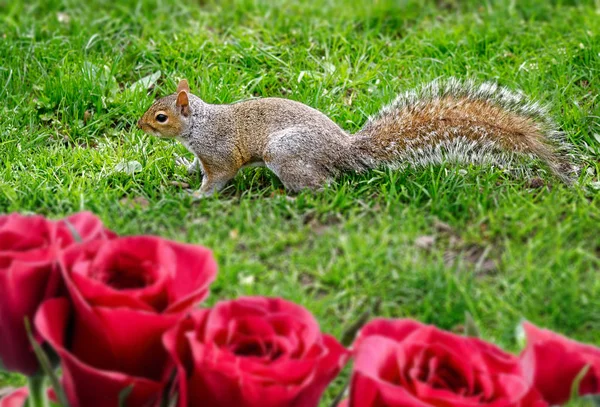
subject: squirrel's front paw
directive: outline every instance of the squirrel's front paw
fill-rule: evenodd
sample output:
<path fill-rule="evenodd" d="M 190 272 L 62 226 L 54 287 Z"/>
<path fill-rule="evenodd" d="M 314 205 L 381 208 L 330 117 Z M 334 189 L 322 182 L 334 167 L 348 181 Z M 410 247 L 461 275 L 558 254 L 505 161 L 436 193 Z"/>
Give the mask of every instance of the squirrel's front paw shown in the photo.
<path fill-rule="evenodd" d="M 176 165 L 178 165 L 186 167 L 188 174 L 189 175 L 193 175 L 197 173 L 200 169 L 200 163 L 198 158 L 196 157 L 195 156 L 194 161 L 189 161 L 187 158 L 176 155 L 175 156 L 175 161 Z"/>
<path fill-rule="evenodd" d="M 193 202 L 194 201 L 197 201 L 207 197 L 208 195 L 199 190 L 186 189 L 187 194 L 192 197 Z"/>
<path fill-rule="evenodd" d="M 176 165 L 181 166 L 189 167 L 191 163 L 187 158 L 175 154 L 174 157 L 175 157 L 174 160 Z"/>

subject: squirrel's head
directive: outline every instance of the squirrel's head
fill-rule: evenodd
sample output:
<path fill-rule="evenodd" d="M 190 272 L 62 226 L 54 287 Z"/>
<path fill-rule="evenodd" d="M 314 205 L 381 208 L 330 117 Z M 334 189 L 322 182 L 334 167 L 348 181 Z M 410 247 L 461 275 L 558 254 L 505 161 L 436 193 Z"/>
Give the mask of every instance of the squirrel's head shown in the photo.
<path fill-rule="evenodd" d="M 162 98 L 154 102 L 152 106 L 148 109 L 138 121 L 137 126 L 145 132 L 160 137 L 168 138 L 180 136 L 189 126 L 189 122 L 191 118 L 190 97 L 189 85 L 185 79 L 179 82 L 176 93 L 170 95 Z"/>

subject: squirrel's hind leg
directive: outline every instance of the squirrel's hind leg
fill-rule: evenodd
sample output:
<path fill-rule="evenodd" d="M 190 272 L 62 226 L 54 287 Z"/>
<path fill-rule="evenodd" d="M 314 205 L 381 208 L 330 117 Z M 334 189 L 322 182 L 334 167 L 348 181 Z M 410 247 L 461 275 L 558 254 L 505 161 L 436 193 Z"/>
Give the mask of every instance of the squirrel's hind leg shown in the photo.
<path fill-rule="evenodd" d="M 318 190 L 324 187 L 331 180 L 331 175 L 325 167 L 320 164 L 319 158 L 314 153 L 320 149 L 312 142 L 315 136 L 315 131 L 310 129 L 296 128 L 290 128 L 282 131 L 272 137 L 264 151 L 263 156 L 265 164 L 282 182 L 287 190 L 294 192 L 298 192 L 304 189 Z"/>
<path fill-rule="evenodd" d="M 266 166 L 274 172 L 284 185 L 287 190 L 294 192 L 299 192 L 304 189 L 317 190 L 322 188 L 329 182 L 329 177 L 317 169 L 314 164 L 302 158 L 294 158 L 296 159 L 278 160 L 276 159 L 267 163 Z"/>

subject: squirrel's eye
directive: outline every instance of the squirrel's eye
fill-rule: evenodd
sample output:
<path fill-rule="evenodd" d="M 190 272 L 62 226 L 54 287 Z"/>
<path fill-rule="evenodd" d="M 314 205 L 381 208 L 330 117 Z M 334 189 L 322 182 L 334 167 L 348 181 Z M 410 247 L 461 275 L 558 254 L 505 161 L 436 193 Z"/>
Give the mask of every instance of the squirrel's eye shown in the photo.
<path fill-rule="evenodd" d="M 167 115 L 163 114 L 159 114 L 154 118 L 160 123 L 165 123 L 167 121 L 168 117 Z"/>

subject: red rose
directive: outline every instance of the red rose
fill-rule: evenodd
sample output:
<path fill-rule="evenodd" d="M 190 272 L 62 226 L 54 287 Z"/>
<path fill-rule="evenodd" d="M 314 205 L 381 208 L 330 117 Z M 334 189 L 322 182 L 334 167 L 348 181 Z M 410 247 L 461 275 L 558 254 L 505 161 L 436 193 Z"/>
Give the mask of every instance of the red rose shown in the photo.
<path fill-rule="evenodd" d="M 393 320 L 377 319 L 366 325 L 361 331 L 355 343 L 355 362 L 351 382 L 349 407 L 397 407 L 455 406 L 534 407 L 547 406 L 524 376 L 520 368 L 519 359 L 490 344 L 478 339 L 459 336 L 410 320 Z"/>
<path fill-rule="evenodd" d="M 0 407 L 22 407 L 24 406 L 28 396 L 28 391 L 27 387 L 23 387 L 13 391 L 13 392 L 5 396 L 0 399 Z"/>
<path fill-rule="evenodd" d="M 0 216 L 0 367 L 30 375 L 37 371 L 38 364 L 29 344 L 24 325 L 25 318 L 32 319 L 40 303 L 45 300 L 58 295 L 61 284 L 60 274 L 55 266 L 58 251 L 75 243 L 72 232 L 76 232 L 80 238 L 86 241 L 109 238 L 115 235 L 104 228 L 100 220 L 91 214 L 83 212 L 57 222 L 47 220 L 41 216 L 24 216 L 17 214 Z"/>
<path fill-rule="evenodd" d="M 535 385 L 547 402 L 553 405 L 566 403 L 569 399 L 574 380 L 585 367 L 589 365 L 589 369 L 580 384 L 579 395 L 594 394 L 600 394 L 600 348 L 576 342 L 551 331 L 539 328 L 527 322 L 523 324 L 527 339 L 527 345 L 521 356 L 522 363 L 525 374 L 533 379 Z"/>
<path fill-rule="evenodd" d="M 80 212 L 62 220 L 52 221 L 38 215 L 24 216 L 16 213 L 0 216 L 0 253 L 4 254 L 20 252 L 28 252 L 32 250 L 47 249 L 54 245 L 64 249 L 77 241 L 72 232 L 75 232 L 82 241 L 111 238 L 117 236 L 112 232 L 107 230 L 96 216 L 89 212 Z"/>
<path fill-rule="evenodd" d="M 211 309 L 197 311 L 164 336 L 164 343 L 178 367 L 179 393 L 179 406 L 246 407 L 316 407 L 325 388 L 336 376 L 347 361 L 348 353 L 333 337 L 322 334 L 314 317 L 300 306 L 280 299 L 254 297 L 219 303 Z"/>
<path fill-rule="evenodd" d="M 66 332 L 73 317 L 73 312 L 68 300 L 64 298 L 56 298 L 44 302 L 36 316 L 36 326 L 39 332 L 58 354 L 61 360 L 62 376 L 62 385 L 71 407 L 106 406 L 119 406 L 119 395 L 131 385 L 132 389 L 126 400 L 126 406 L 153 406 L 159 400 L 163 387 L 162 381 L 129 375 L 116 370 L 101 370 L 83 362 L 68 349 Z M 142 344 L 144 338 L 136 335 L 132 340 Z M 144 356 L 151 360 L 154 356 L 150 353 Z"/>
<path fill-rule="evenodd" d="M 158 398 L 170 372 L 168 356 L 162 345 L 161 338 L 164 332 L 175 325 L 186 311 L 207 296 L 209 285 L 215 277 L 216 265 L 210 251 L 202 247 L 176 243 L 155 237 L 142 236 L 120 238 L 108 241 L 97 241 L 71 247 L 60 256 L 60 266 L 71 304 L 64 300 L 52 300 L 44 303 L 36 318 L 36 325 L 42 337 L 52 345 L 61 358 L 65 391 L 72 407 L 87 407 L 116 405 L 120 392 L 130 385 L 134 387 L 126 403 L 131 406 L 144 405 Z"/>

